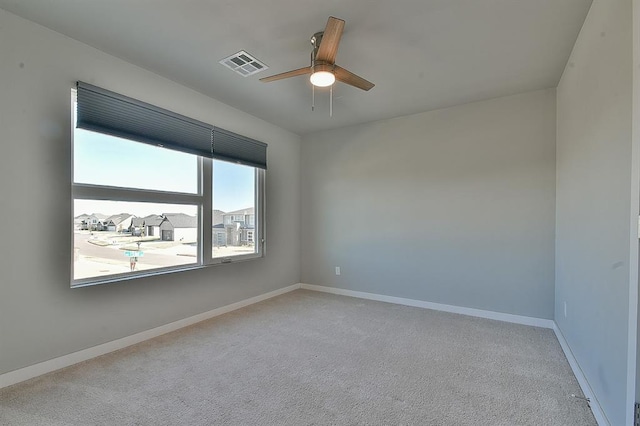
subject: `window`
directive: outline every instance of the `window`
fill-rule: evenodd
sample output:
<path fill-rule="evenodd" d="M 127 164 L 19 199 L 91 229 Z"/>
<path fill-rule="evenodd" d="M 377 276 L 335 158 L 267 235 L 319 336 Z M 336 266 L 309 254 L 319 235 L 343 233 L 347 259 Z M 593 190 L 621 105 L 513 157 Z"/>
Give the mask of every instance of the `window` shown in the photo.
<path fill-rule="evenodd" d="M 214 239 L 212 250 L 213 259 L 225 259 L 257 254 L 258 247 L 248 243 L 247 234 L 255 232 L 255 219 L 257 201 L 256 196 L 257 181 L 255 168 L 216 160 L 213 165 L 213 203 L 215 208 L 219 210 L 223 219 L 221 223 L 214 223 L 214 227 L 217 231 L 218 239 Z"/>
<path fill-rule="evenodd" d="M 264 179 L 266 164 L 266 144 L 222 130 L 84 83 L 78 83 L 78 89 L 73 91 L 74 104 L 73 161 L 73 240 L 72 286 L 81 286 L 259 257 L 263 255 L 263 219 Z"/>

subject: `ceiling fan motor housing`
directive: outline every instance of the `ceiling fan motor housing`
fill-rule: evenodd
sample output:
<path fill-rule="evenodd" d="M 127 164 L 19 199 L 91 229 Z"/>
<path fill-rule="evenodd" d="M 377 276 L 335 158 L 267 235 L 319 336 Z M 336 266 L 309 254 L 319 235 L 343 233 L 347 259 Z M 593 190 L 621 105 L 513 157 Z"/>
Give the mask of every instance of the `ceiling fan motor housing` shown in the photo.
<path fill-rule="evenodd" d="M 314 61 L 314 63 L 312 67 L 312 73 L 324 71 L 333 73 L 334 71 L 335 65 L 333 64 L 328 63 L 324 61 Z"/>
<path fill-rule="evenodd" d="M 311 55 L 311 73 L 323 71 L 329 72 L 333 72 L 334 68 L 334 64 L 326 61 L 322 61 L 316 60 L 316 58 L 324 33 L 323 31 L 315 33 L 310 39 L 313 49 Z"/>

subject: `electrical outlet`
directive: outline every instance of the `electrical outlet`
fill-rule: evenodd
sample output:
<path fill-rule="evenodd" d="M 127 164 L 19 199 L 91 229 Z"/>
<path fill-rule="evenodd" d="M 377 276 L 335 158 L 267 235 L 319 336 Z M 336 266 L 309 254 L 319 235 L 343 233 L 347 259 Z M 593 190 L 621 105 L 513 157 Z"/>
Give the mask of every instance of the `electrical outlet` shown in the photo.
<path fill-rule="evenodd" d="M 341 275 L 341 271 L 339 266 L 336 266 L 335 269 L 335 273 L 337 276 Z"/>
<path fill-rule="evenodd" d="M 564 301 L 564 316 L 566 319 L 567 315 L 567 303 L 568 302 Z"/>

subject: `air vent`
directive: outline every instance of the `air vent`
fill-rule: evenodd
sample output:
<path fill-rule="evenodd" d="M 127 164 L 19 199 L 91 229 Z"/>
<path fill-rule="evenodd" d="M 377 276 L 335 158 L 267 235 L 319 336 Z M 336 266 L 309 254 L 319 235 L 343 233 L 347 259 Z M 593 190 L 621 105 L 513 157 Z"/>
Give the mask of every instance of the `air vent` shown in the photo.
<path fill-rule="evenodd" d="M 239 74 L 245 77 L 255 74 L 269 68 L 266 65 L 244 51 L 241 51 L 219 61 L 219 63 L 229 68 Z"/>

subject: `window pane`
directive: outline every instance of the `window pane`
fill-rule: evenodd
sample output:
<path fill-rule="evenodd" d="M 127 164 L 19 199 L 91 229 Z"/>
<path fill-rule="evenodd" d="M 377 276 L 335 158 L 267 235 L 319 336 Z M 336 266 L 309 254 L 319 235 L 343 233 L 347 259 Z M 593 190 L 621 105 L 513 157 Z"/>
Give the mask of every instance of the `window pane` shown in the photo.
<path fill-rule="evenodd" d="M 76 128 L 74 132 L 74 182 L 79 183 L 109 186 L 142 189 L 188 193 L 197 194 L 197 156 L 166 149 L 98 133 Z"/>
<path fill-rule="evenodd" d="M 75 199 L 74 207 L 74 280 L 105 276 L 197 263 L 198 229 L 197 206 L 151 203 L 87 200 Z"/>
<path fill-rule="evenodd" d="M 256 168 L 222 161 L 213 161 L 213 201 L 212 254 L 213 258 L 223 258 L 257 253 L 257 248 L 255 243 L 256 235 L 256 210 L 255 206 L 256 196 Z"/>

